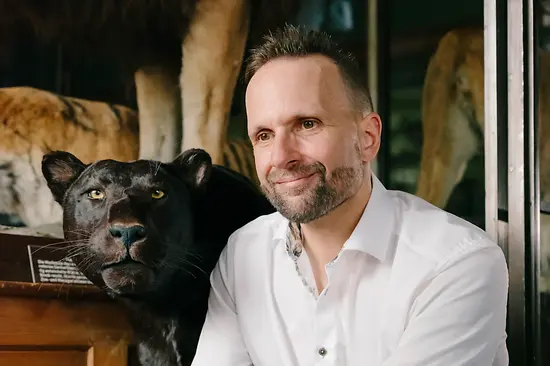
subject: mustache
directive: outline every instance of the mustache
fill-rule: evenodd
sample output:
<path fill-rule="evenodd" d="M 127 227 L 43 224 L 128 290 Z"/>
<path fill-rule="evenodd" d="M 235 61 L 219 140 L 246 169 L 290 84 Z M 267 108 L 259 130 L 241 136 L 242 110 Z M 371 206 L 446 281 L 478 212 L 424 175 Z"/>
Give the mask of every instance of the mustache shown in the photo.
<path fill-rule="evenodd" d="M 325 174 L 326 170 L 325 166 L 318 162 L 312 164 L 306 165 L 294 165 L 287 169 L 272 169 L 267 178 L 267 182 L 274 183 L 278 181 L 292 179 L 296 179 L 302 177 L 311 175 L 317 173 Z"/>

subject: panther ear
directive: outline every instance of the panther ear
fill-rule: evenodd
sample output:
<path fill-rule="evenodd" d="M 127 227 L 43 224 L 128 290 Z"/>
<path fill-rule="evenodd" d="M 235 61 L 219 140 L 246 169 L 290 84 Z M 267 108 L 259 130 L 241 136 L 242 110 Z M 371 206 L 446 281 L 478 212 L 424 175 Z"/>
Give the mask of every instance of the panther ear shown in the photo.
<path fill-rule="evenodd" d="M 196 148 L 194 149 L 189 149 L 183 152 L 177 157 L 176 157 L 172 163 L 178 171 L 180 171 L 185 180 L 191 184 L 192 186 L 197 188 L 206 183 L 210 176 L 212 168 L 212 162 L 211 157 L 205 150 Z"/>
<path fill-rule="evenodd" d="M 47 182 L 49 188 L 53 195 L 55 200 L 61 205 L 66 192 L 69 187 L 80 175 L 87 166 L 71 153 L 63 151 L 54 151 L 44 155 L 42 161 L 42 173 Z"/>

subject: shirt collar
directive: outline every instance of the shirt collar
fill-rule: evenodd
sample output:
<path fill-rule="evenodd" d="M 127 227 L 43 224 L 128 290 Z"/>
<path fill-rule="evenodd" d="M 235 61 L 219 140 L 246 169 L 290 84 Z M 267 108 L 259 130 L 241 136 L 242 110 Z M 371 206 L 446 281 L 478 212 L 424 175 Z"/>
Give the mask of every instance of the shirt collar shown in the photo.
<path fill-rule="evenodd" d="M 393 231 L 395 220 L 395 204 L 391 196 L 387 190 L 373 172 L 372 174 L 372 191 L 371 196 L 356 227 L 344 245 L 343 250 L 357 250 L 371 255 L 381 261 L 385 261 Z M 288 243 L 288 239 L 292 235 L 290 222 L 283 216 L 280 223 L 275 229 L 273 238 L 276 240 L 282 240 Z"/>
<path fill-rule="evenodd" d="M 367 205 L 356 227 L 344 245 L 344 249 L 350 249 L 362 251 L 375 257 L 380 261 L 384 261 L 388 250 L 393 231 L 395 219 L 395 204 L 390 194 L 376 176 L 372 173 L 372 180 L 373 186 L 371 196 Z"/>

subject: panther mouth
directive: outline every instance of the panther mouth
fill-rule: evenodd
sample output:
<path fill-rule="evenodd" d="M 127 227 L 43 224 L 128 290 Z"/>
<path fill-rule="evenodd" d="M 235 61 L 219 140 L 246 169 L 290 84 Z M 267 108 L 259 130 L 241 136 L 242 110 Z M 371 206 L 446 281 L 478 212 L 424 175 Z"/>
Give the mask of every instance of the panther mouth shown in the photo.
<path fill-rule="evenodd" d="M 127 295 L 135 295 L 149 291 L 154 282 L 155 274 L 154 269 L 141 262 L 136 261 L 130 258 L 125 258 L 116 262 L 106 264 L 102 267 L 101 274 L 103 280 L 107 286 L 109 288 L 117 294 L 122 296 Z"/>
<path fill-rule="evenodd" d="M 154 270 L 153 268 L 140 261 L 134 259 L 129 256 L 125 256 L 125 257 L 119 260 L 103 264 L 101 268 L 102 271 L 111 268 L 121 268 L 125 266 L 132 265 L 138 267 L 140 266 L 148 268 L 152 270 Z"/>

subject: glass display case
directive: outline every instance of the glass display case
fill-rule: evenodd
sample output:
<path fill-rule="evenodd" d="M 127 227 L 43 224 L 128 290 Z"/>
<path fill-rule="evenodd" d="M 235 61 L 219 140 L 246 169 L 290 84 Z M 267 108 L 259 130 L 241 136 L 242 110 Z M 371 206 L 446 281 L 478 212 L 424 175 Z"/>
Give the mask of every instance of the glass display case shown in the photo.
<path fill-rule="evenodd" d="M 521 1 L 471 0 L 453 3 L 422 0 L 411 2 L 392 0 L 386 17 L 377 22 L 389 25 L 387 60 L 378 71 L 383 80 L 377 93 L 388 95 L 387 112 L 383 124 L 388 131 L 383 142 L 388 152 L 383 168 L 387 171 L 385 186 L 410 192 L 486 230 L 503 249 L 509 266 L 508 346 L 511 366 L 550 365 L 550 263 L 550 137 L 548 124 L 550 119 L 550 2 L 535 0 Z"/>
<path fill-rule="evenodd" d="M 497 2 L 492 0 L 485 0 L 485 94 L 485 163 L 496 162 L 486 174 L 486 203 L 490 209 L 485 211 L 488 231 L 506 251 L 509 268 L 508 344 L 510 355 L 510 365 L 533 365 L 540 366 L 550 364 L 550 350 L 547 346 L 550 336 L 549 279 L 550 217 L 548 192 L 550 188 L 548 156 L 550 140 L 548 134 L 550 55 L 548 51 L 548 22 L 547 3 L 538 0 Z"/>

